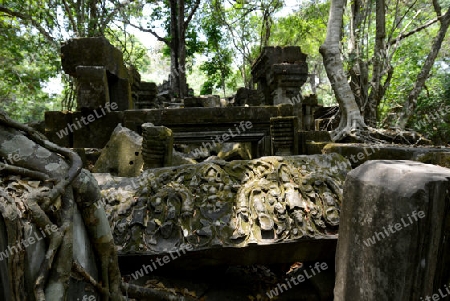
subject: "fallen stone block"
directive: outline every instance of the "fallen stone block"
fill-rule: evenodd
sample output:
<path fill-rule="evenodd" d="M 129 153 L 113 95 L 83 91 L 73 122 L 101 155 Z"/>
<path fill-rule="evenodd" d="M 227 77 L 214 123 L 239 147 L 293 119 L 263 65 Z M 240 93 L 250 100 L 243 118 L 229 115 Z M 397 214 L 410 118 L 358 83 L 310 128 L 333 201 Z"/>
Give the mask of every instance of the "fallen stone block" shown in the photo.
<path fill-rule="evenodd" d="M 404 301 L 415 300 L 440 300 L 450 277 L 448 266 L 450 259 L 450 247 L 448 241 L 448 234 L 450 230 L 449 209 L 450 169 L 409 161 L 386 161 L 369 161 L 348 173 L 344 188 L 344 201 L 342 207 L 338 244 L 336 256 L 336 278 L 334 300 L 338 301 L 357 300 L 371 301 L 388 300 Z"/>
<path fill-rule="evenodd" d="M 118 176 L 127 177 L 131 177 L 140 175 L 144 164 L 142 156 L 142 137 L 129 129 L 122 127 L 120 123 L 114 130 L 108 143 L 107 143 L 95 165 L 93 171 L 97 173 L 111 173 Z"/>
<path fill-rule="evenodd" d="M 139 178 L 128 178 L 121 181 L 101 184 L 104 205 L 114 232 L 115 242 L 123 259 L 138 256 L 145 261 L 191 246 L 185 261 L 195 260 L 196 264 L 247 264 L 275 262 L 314 261 L 323 258 L 332 258 L 338 228 L 344 178 L 350 167 L 348 161 L 336 154 L 310 156 L 268 157 L 253 160 L 211 161 L 197 164 L 146 170 Z"/>

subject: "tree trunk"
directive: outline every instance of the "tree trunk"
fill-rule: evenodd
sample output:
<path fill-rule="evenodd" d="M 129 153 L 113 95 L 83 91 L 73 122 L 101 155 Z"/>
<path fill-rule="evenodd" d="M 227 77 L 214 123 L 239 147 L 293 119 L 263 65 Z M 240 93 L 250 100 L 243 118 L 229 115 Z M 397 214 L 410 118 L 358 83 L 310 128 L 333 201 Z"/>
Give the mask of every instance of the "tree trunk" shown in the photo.
<path fill-rule="evenodd" d="M 440 50 L 443 41 L 445 37 L 450 24 L 450 8 L 442 17 L 440 14 L 440 7 L 437 1 L 433 1 L 434 6 L 436 11 L 438 15 L 440 23 L 440 27 L 437 35 L 434 40 L 431 50 L 423 65 L 422 69 L 418 75 L 414 86 L 410 92 L 406 101 L 403 107 L 402 113 L 400 117 L 398 126 L 403 129 L 405 128 L 414 112 L 417 105 L 417 100 L 423 88 Z"/>
<path fill-rule="evenodd" d="M 361 37 L 362 26 L 364 18 L 363 13 L 367 14 L 366 10 L 367 10 L 362 1 L 358 0 L 354 0 L 351 5 L 350 31 L 350 35 L 348 49 L 349 53 L 348 66 L 348 70 L 350 77 L 350 86 L 354 95 L 357 104 L 364 117 L 364 109 L 368 101 L 368 68 L 367 64 L 363 59 L 361 45 L 362 44 Z"/>
<path fill-rule="evenodd" d="M 171 72 L 170 77 L 172 90 L 176 97 L 180 97 L 180 88 L 179 55 L 179 43 L 180 39 L 179 35 L 178 26 L 179 19 L 178 18 L 178 11 L 177 7 L 178 1 L 176 0 L 170 0 L 170 12 L 171 16 L 170 29 L 170 39 L 171 61 Z"/>
<path fill-rule="evenodd" d="M 327 35 L 324 43 L 320 48 L 320 53 L 322 54 L 325 68 L 337 100 L 339 104 L 341 112 L 341 120 L 338 128 L 332 132 L 332 137 L 333 141 L 337 141 L 351 134 L 355 131 L 367 128 L 362 117 L 354 96 L 343 70 L 343 64 L 339 45 L 342 31 L 345 0 L 332 0 L 327 28 Z"/>
<path fill-rule="evenodd" d="M 178 50 L 179 56 L 178 54 L 179 62 L 178 60 L 179 84 L 179 98 L 183 98 L 187 96 L 186 70 L 186 36 L 185 17 L 184 8 L 185 4 L 185 0 L 178 0 L 178 34 L 179 32 Z"/>
<path fill-rule="evenodd" d="M 385 0 L 376 0 L 376 32 L 372 74 L 371 85 L 371 92 L 368 98 L 367 105 L 363 108 L 365 121 L 372 127 L 376 127 L 377 121 L 377 107 L 384 95 L 383 86 L 381 83 L 382 75 L 385 70 L 384 65 L 389 63 L 387 61 L 385 40 L 386 36 L 385 21 Z"/>

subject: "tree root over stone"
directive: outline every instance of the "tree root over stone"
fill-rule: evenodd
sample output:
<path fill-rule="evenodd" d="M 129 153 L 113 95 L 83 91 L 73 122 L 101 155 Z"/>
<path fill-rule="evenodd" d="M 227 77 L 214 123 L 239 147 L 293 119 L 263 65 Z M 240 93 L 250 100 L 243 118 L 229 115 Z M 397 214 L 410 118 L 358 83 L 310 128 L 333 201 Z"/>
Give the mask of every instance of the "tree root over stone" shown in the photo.
<path fill-rule="evenodd" d="M 339 141 L 348 136 L 355 138 L 357 140 L 364 140 L 363 136 L 362 134 L 367 131 L 368 127 L 365 124 L 363 118 L 360 114 L 347 116 L 344 112 L 341 117 L 340 123 L 338 127 L 330 133 L 333 142 Z"/>
<path fill-rule="evenodd" d="M 82 162 L 78 155 L 69 149 L 62 148 L 46 140 L 41 134 L 26 126 L 15 122 L 0 111 L 0 156 L 9 154 L 15 151 L 11 145 L 15 143 L 19 150 L 28 149 L 21 159 L 11 165 L 2 163 L 0 172 L 5 171 L 22 177 L 40 180 L 48 189 L 37 190 L 30 193 L 27 198 L 21 198 L 25 208 L 18 208 L 16 201 L 5 192 L 0 190 L 0 211 L 6 223 L 8 238 L 8 245 L 14 245 L 23 235 L 23 226 L 20 221 L 20 215 L 27 215 L 36 226 L 42 229 L 53 229 L 46 238 L 47 249 L 35 281 L 34 294 L 37 301 L 50 300 L 54 301 L 65 300 L 71 274 L 74 270 L 81 275 L 98 289 L 103 301 L 113 301 L 126 300 L 120 289 L 125 289 L 130 295 L 155 300 L 196 300 L 167 293 L 162 293 L 158 290 L 143 288 L 123 283 L 118 265 L 118 257 L 111 230 L 103 207 L 97 208 L 94 204 L 102 198 L 96 181 L 90 173 L 82 169 Z M 100 265 L 100 280 L 96 281 L 78 264 L 73 263 L 73 217 L 76 206 L 80 211 L 91 243 Z M 9 268 L 10 290 L 14 300 L 25 300 L 23 287 L 24 265 L 24 252 L 18 252 L 9 257 Z"/>

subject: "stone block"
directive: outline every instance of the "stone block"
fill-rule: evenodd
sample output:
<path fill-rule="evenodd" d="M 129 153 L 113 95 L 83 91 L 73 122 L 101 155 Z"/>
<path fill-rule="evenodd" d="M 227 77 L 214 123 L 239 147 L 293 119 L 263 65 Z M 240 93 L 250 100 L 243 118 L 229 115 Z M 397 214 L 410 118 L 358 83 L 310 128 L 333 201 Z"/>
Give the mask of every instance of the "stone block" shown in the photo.
<path fill-rule="evenodd" d="M 253 160 L 238 160 L 230 162 L 219 160 L 178 167 L 168 167 L 145 170 L 139 178 L 122 178 L 120 183 L 112 181 L 98 181 L 106 200 L 110 223 L 116 225 L 113 235 L 122 259 L 126 256 L 138 266 L 142 265 L 142 261 L 190 246 L 191 251 L 176 261 L 177 268 L 184 258 L 197 266 L 208 264 L 240 265 L 302 262 L 322 260 L 331 260 L 334 256 L 334 245 L 338 230 L 340 205 L 342 201 L 342 185 L 349 168 L 349 162 L 337 154 L 312 156 L 266 157 Z M 136 262 L 136 255 L 142 260 Z"/>
<path fill-rule="evenodd" d="M 106 104 L 106 103 L 110 101 L 110 96 L 106 71 L 105 67 L 95 66 L 76 66 L 77 88 L 77 109 L 80 110 L 86 108 L 91 109 L 95 109 Z"/>
<path fill-rule="evenodd" d="M 432 151 L 430 152 L 416 155 L 413 159 L 414 161 L 418 161 L 423 163 L 430 164 L 438 165 L 443 167 L 450 168 L 450 152 L 438 152 Z"/>
<path fill-rule="evenodd" d="M 220 101 L 220 97 L 213 95 L 209 95 L 211 96 L 195 97 L 188 97 L 184 98 L 184 106 L 187 107 L 206 107 L 210 108 L 215 107 L 219 107 L 221 106 Z"/>
<path fill-rule="evenodd" d="M 150 123 L 146 123 L 142 125 L 142 136 L 143 134 L 142 150 L 144 161 L 144 169 L 154 168 L 168 166 L 172 166 L 173 141 L 174 141 L 172 132 L 169 128 L 162 126 L 155 126 Z"/>
<path fill-rule="evenodd" d="M 249 88 L 246 88 L 242 87 L 238 89 L 236 94 L 234 98 L 234 105 L 237 106 L 246 106 L 244 105 L 253 106 L 258 106 L 262 104 L 263 100 L 260 96 L 257 90 L 247 89 Z"/>
<path fill-rule="evenodd" d="M 135 104 L 136 108 L 139 109 L 147 109 L 156 108 L 157 106 L 156 102 L 157 98 L 158 90 L 156 84 L 153 82 L 141 82 L 141 84 L 137 93 L 138 93 L 138 100 Z"/>
<path fill-rule="evenodd" d="M 450 275 L 448 267 L 450 260 L 450 245 L 447 240 L 450 229 L 449 209 L 450 169 L 409 161 L 386 161 L 370 161 L 348 173 L 344 187 L 344 200 L 341 210 L 339 236 L 336 257 L 336 276 L 334 300 L 338 301 L 357 300 L 371 301 L 388 300 L 404 301 L 421 300 L 439 300 L 446 289 Z"/>
<path fill-rule="evenodd" d="M 323 149 L 323 153 L 338 153 L 347 158 L 351 163 L 353 168 L 358 166 L 369 160 L 408 160 L 419 161 L 430 152 L 437 153 L 444 153 L 448 152 L 448 149 L 442 148 L 416 147 L 408 147 L 391 145 L 381 144 L 369 144 L 347 143 L 328 143 Z"/>
<path fill-rule="evenodd" d="M 61 61 L 63 70 L 70 75 L 76 77 L 76 66 L 103 66 L 111 74 L 124 79 L 128 78 L 128 73 L 123 60 L 123 56 L 120 50 L 111 45 L 107 39 L 103 37 L 91 37 L 87 38 L 79 38 L 71 39 L 61 45 Z"/>
<path fill-rule="evenodd" d="M 125 177 L 132 177 L 140 175 L 144 164 L 142 154 L 142 137 L 136 133 L 128 129 L 123 127 L 119 124 L 114 130 L 109 141 L 108 141 L 94 167 L 94 172 L 99 173 L 110 173 L 116 176 Z"/>
<path fill-rule="evenodd" d="M 124 113 L 122 112 L 112 111 L 108 112 L 105 107 L 94 110 L 86 110 L 82 112 L 73 112 L 73 124 L 77 126 L 73 133 L 73 143 L 72 147 L 77 148 L 103 148 L 109 140 L 111 135 L 118 124 L 123 122 Z M 92 123 L 87 121 L 92 120 Z M 86 122 L 82 122 L 83 119 Z"/>
<path fill-rule="evenodd" d="M 293 155 L 298 155 L 298 122 L 298 118 L 293 116 L 289 117 L 274 117 L 270 119 L 270 131 L 272 142 L 272 155 L 278 155 L 282 156 Z"/>
<path fill-rule="evenodd" d="M 118 106 L 118 111 L 123 111 L 127 110 L 132 107 L 133 107 L 131 95 L 131 87 L 129 83 L 128 79 L 123 79 L 115 77 L 109 78 L 110 101 L 116 103 Z"/>
<path fill-rule="evenodd" d="M 68 129 L 68 125 L 72 123 L 72 113 L 67 112 L 55 111 L 46 111 L 45 114 L 45 136 L 52 142 L 60 146 L 69 148 L 72 147 L 73 136 L 72 132 Z"/>

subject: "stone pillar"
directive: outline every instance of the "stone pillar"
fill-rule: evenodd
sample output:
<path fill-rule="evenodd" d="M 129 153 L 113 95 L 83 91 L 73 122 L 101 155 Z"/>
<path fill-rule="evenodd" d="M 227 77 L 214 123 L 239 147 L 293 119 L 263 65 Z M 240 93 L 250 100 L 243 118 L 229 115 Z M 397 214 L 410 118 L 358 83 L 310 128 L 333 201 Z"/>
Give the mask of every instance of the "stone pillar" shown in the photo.
<path fill-rule="evenodd" d="M 283 156 L 298 155 L 298 118 L 293 116 L 287 117 L 274 117 L 270 118 L 270 131 L 272 143 L 272 155 Z"/>
<path fill-rule="evenodd" d="M 341 210 L 338 245 L 336 257 L 335 301 L 362 300 L 367 301 L 392 300 L 399 301 L 422 300 L 439 300 L 450 295 L 450 271 L 449 267 L 450 257 L 449 239 L 450 227 L 449 209 L 450 169 L 409 161 L 369 161 L 348 173 L 344 187 L 344 200 Z"/>
<path fill-rule="evenodd" d="M 139 96 L 138 95 L 140 88 L 141 78 L 140 74 L 136 68 L 132 65 L 128 68 L 128 74 L 130 83 L 131 95 L 132 103 L 129 108 L 131 109 L 135 109 L 136 108 L 136 104 L 139 100 Z"/>
<path fill-rule="evenodd" d="M 143 144 L 142 142 L 142 153 L 144 161 L 144 169 L 159 168 L 157 167 L 171 166 L 172 162 L 173 142 L 173 136 L 172 132 L 169 128 L 162 126 L 155 126 L 150 123 L 146 123 L 142 125 Z"/>
<path fill-rule="evenodd" d="M 303 129 L 309 131 L 314 129 L 315 127 L 314 113 L 317 106 L 318 106 L 318 101 L 317 96 L 316 94 L 312 94 L 305 97 L 304 98 L 302 102 L 303 112 Z"/>
<path fill-rule="evenodd" d="M 110 101 L 109 89 L 108 85 L 108 81 L 105 68 L 100 66 L 76 66 L 77 86 L 77 110 L 84 108 L 94 109 L 104 105 Z"/>
<path fill-rule="evenodd" d="M 133 106 L 131 95 L 131 87 L 128 79 L 124 79 L 111 76 L 108 83 L 109 84 L 110 98 L 110 103 L 116 103 L 119 111 L 124 111 L 128 109 Z"/>
<path fill-rule="evenodd" d="M 141 81 L 140 86 L 138 93 L 138 102 L 135 103 L 135 108 L 138 109 L 147 109 L 156 108 L 157 106 L 155 102 L 156 101 L 157 91 L 157 87 L 155 83 L 151 82 L 142 82 Z"/>

